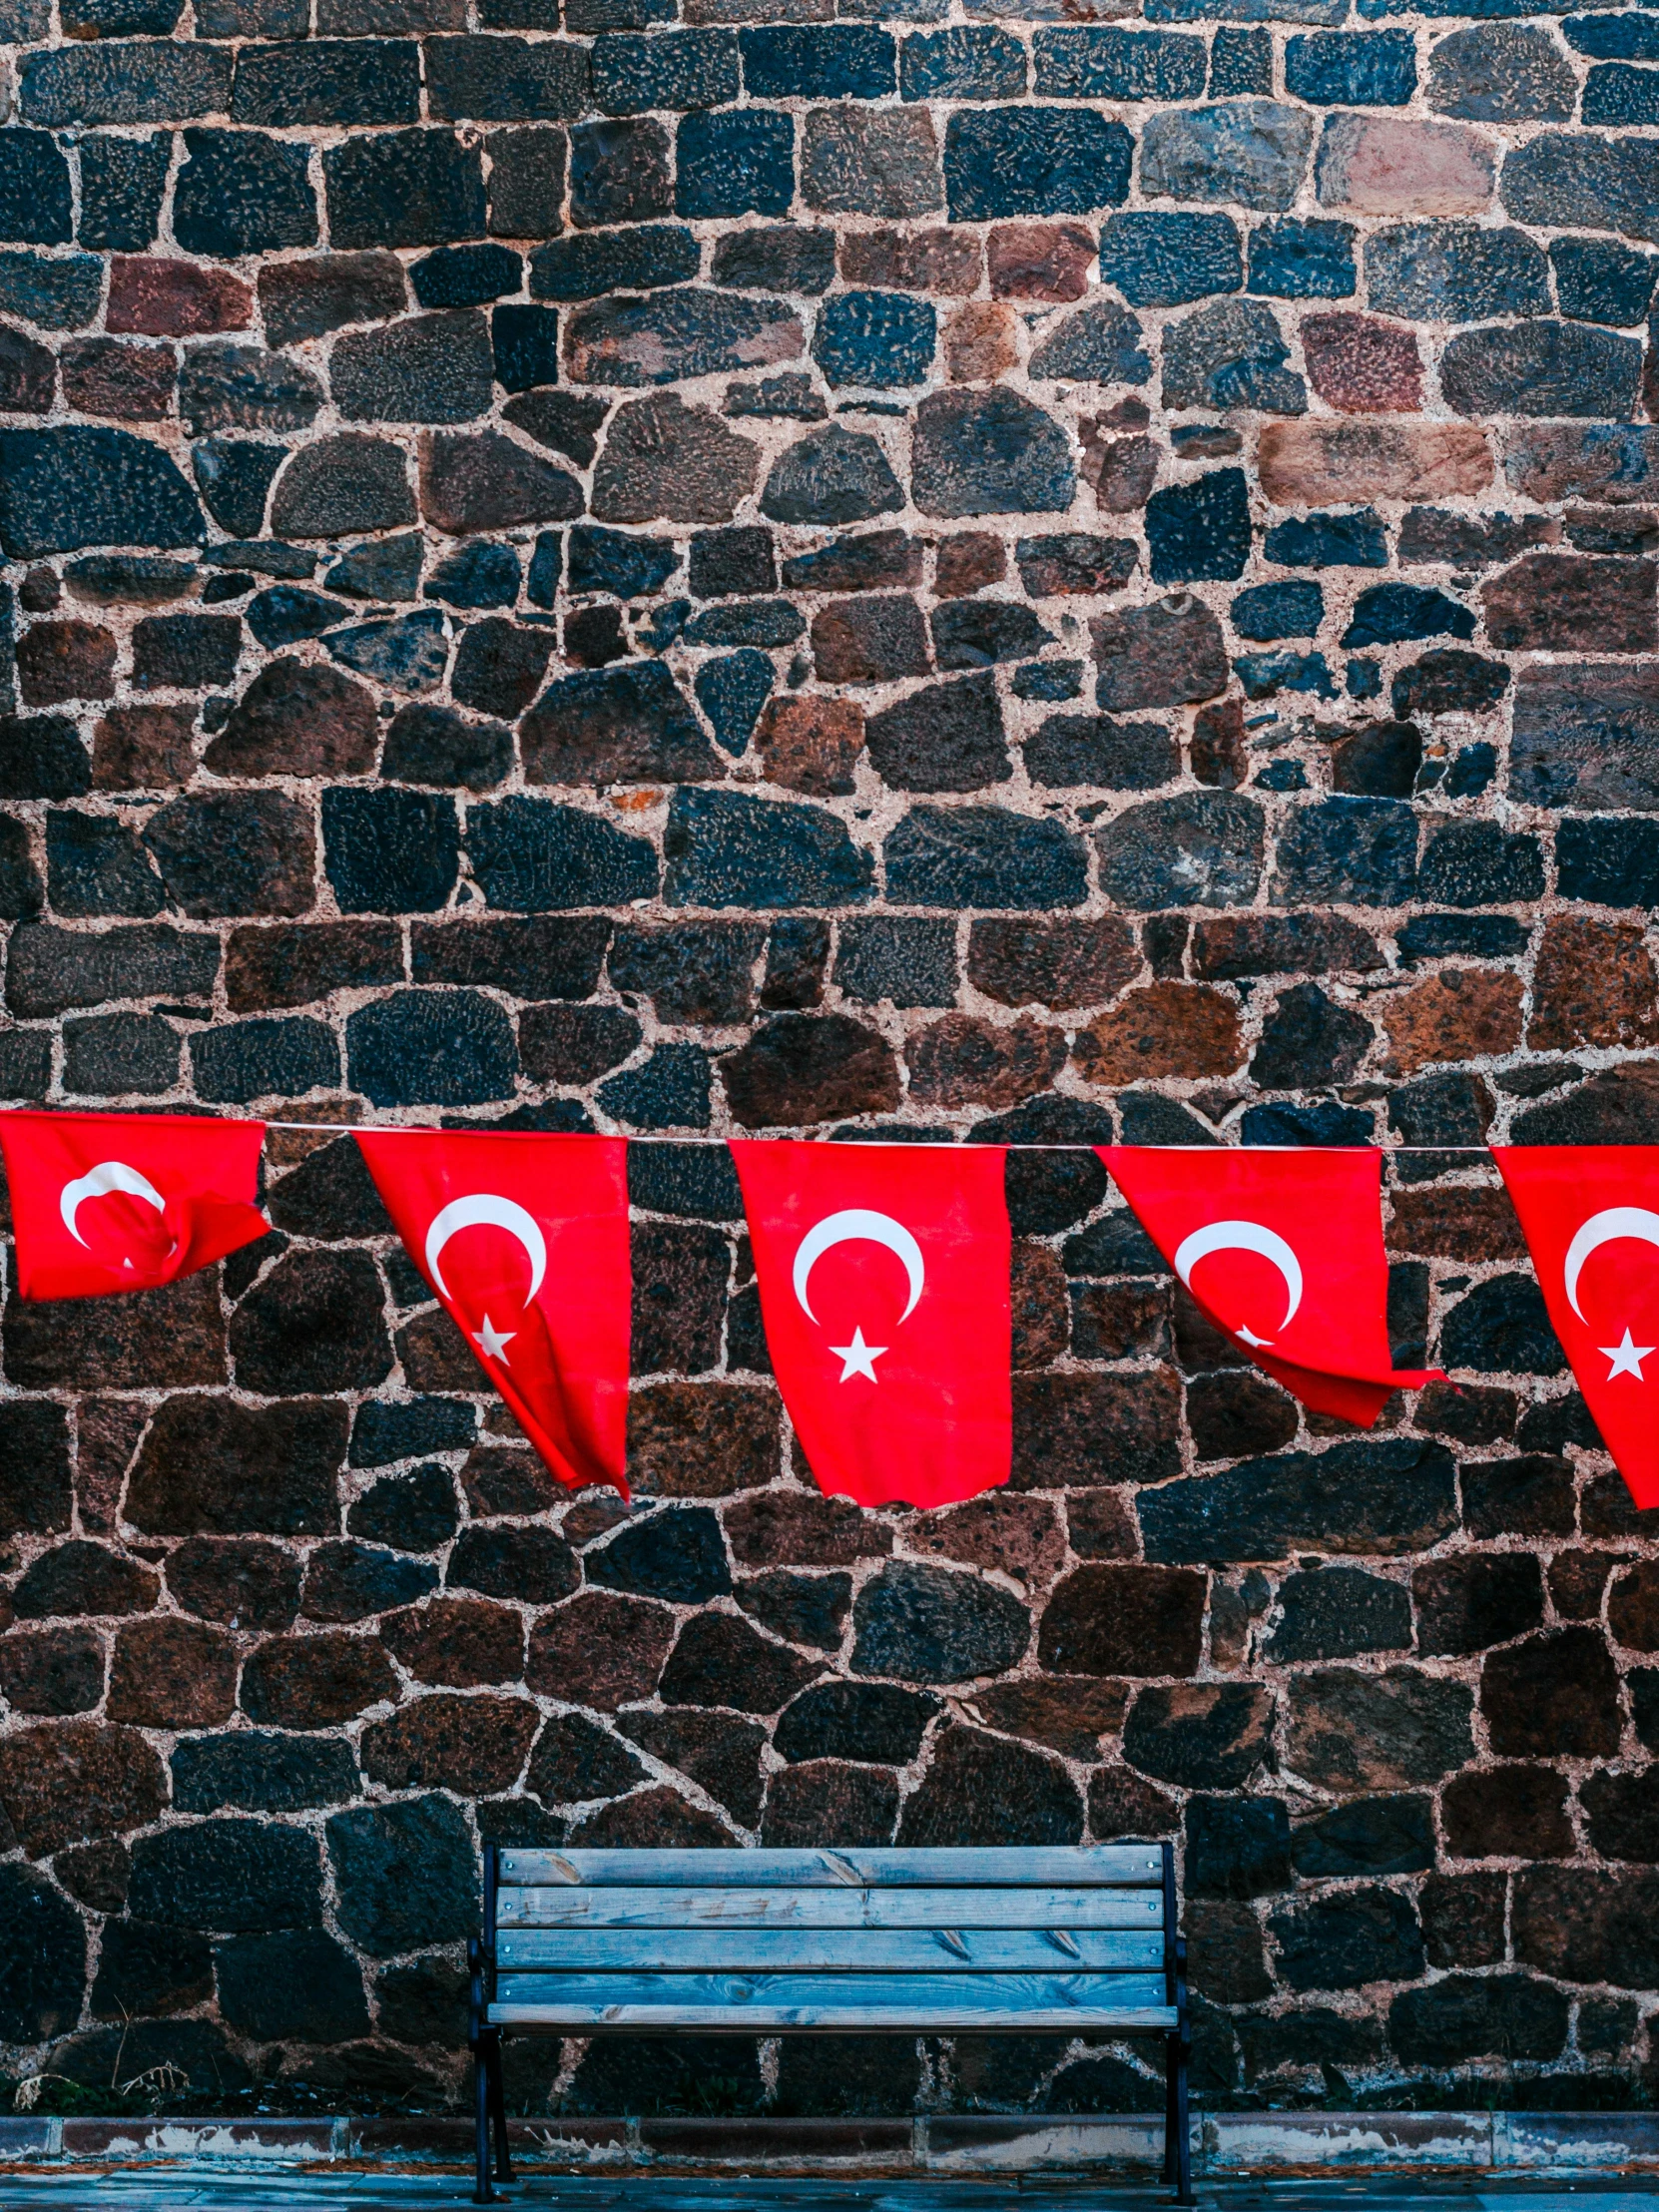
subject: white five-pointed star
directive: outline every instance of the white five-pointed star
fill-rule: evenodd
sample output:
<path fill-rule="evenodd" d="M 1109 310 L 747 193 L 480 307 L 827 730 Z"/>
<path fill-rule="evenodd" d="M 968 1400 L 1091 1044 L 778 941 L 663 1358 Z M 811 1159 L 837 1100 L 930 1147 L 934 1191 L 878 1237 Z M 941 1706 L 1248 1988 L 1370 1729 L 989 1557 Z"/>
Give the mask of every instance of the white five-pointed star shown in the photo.
<path fill-rule="evenodd" d="M 472 1340 L 486 1357 L 498 1360 L 506 1366 L 505 1348 L 516 1336 L 517 1332 L 500 1332 L 494 1327 L 487 1313 L 483 1317 L 482 1330 L 472 1334 Z"/>
<path fill-rule="evenodd" d="M 1641 1364 L 1656 1348 L 1635 1345 L 1627 1325 L 1621 1343 L 1616 1347 L 1602 1347 L 1598 1348 L 1611 1363 L 1608 1381 L 1622 1375 L 1628 1375 L 1645 1382 Z"/>
<path fill-rule="evenodd" d="M 878 1381 L 872 1363 L 889 1348 L 868 1346 L 862 1338 L 861 1327 L 855 1326 L 851 1342 L 845 1346 L 830 1348 L 834 1355 L 842 1359 L 844 1367 L 838 1380 L 843 1383 L 855 1375 L 861 1375 L 873 1382 Z"/>

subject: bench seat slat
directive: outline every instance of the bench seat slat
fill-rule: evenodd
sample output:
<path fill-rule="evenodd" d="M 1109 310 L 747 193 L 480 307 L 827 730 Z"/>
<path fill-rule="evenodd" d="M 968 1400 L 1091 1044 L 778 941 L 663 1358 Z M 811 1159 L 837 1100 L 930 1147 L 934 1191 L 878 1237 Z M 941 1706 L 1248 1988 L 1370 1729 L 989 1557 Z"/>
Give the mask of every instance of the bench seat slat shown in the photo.
<path fill-rule="evenodd" d="M 641 1887 L 622 1889 L 501 1889 L 497 1917 L 501 1929 L 545 1927 L 643 1928 L 752 1927 L 839 1929 L 1042 1928 L 1162 1931 L 1164 1913 L 1162 1891 L 1015 1889 L 682 1889 Z"/>
<path fill-rule="evenodd" d="M 1168 2032 L 1177 2025 L 1177 2009 L 1163 2005 L 1091 2018 L 1070 2007 L 1053 2011 L 990 2008 L 967 2015 L 953 2008 L 880 2013 L 829 2003 L 830 1992 L 820 1990 L 822 2001 L 801 2007 L 745 2008 L 662 2006 L 621 2004 L 603 2007 L 490 2005 L 487 2014 L 488 2025 L 586 2037 L 603 2031 L 728 2033 L 751 2036 L 794 2031 L 846 2032 L 886 2032 L 914 2036 L 960 2032 L 1076 2033 L 1097 2028 L 1117 2033 Z"/>
<path fill-rule="evenodd" d="M 1029 2024 L 1038 2014 L 1082 2027 L 1132 2014 L 1165 2010 L 1163 1976 L 1077 1974 L 837 1975 L 832 1986 L 814 1974 L 568 1974 L 554 1981 L 509 1973 L 500 1976 L 490 2018 L 506 2022 L 515 2012 L 570 2022 L 655 2018 L 688 2023 L 719 2012 L 740 2019 L 803 2019 L 829 2013 L 855 2023 L 951 2019 L 968 2025 L 991 2017 Z"/>
<path fill-rule="evenodd" d="M 1051 1972 L 1071 1969 L 1098 1972 L 1162 1972 L 1163 1933 L 1081 1931 L 1066 1936 L 1070 1951 L 1043 1930 L 952 1930 L 953 1942 L 938 1930 L 840 1932 L 786 1929 L 644 1930 L 502 1930 L 497 1938 L 497 1968 L 518 1976 L 579 1971 L 866 1972 Z"/>
<path fill-rule="evenodd" d="M 782 1889 L 883 1887 L 1160 1887 L 1163 1877 L 1160 1851 L 1144 1844 L 1111 1846 L 947 1849 L 852 1848 L 830 1850 L 507 1850 L 501 1854 L 500 1877 L 503 1886 L 700 1887 L 761 1887 Z"/>

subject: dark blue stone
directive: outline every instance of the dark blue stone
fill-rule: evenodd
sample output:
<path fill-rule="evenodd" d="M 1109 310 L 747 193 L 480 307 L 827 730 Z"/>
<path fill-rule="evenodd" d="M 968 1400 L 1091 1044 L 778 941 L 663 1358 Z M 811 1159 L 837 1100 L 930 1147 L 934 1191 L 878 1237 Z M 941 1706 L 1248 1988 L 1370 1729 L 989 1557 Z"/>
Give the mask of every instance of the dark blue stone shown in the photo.
<path fill-rule="evenodd" d="M 1306 655 L 1285 651 L 1239 657 L 1234 665 L 1248 699 L 1263 700 L 1283 691 L 1310 693 L 1325 699 L 1335 699 L 1339 692 L 1324 654 L 1314 653 Z"/>
<path fill-rule="evenodd" d="M 1368 700 L 1380 696 L 1382 688 L 1382 672 L 1377 663 L 1362 659 L 1349 659 L 1345 671 L 1345 688 L 1349 696 L 1357 700 Z"/>
<path fill-rule="evenodd" d="M 685 111 L 716 106 L 736 100 L 739 89 L 738 42 L 735 32 L 724 29 L 691 29 L 651 33 L 602 36 L 595 41 L 590 58 L 593 105 L 609 115 L 635 115 L 653 111 Z"/>
<path fill-rule="evenodd" d="M 1336 222 L 1287 218 L 1258 226 L 1251 234 L 1249 289 L 1254 293 L 1287 298 L 1352 296 L 1357 288 L 1353 227 Z"/>
<path fill-rule="evenodd" d="M 1448 404 L 1461 413 L 1485 419 L 1498 415 L 1572 417 L 1624 422 L 1635 413 L 1643 356 L 1641 340 L 1582 323 L 1540 319 L 1512 323 L 1500 328 L 1459 333 L 1447 342 L 1441 357 L 1441 387 Z"/>
<path fill-rule="evenodd" d="M 92 545 L 183 546 L 199 542 L 206 533 L 197 499 L 170 456 L 159 445 L 117 429 L 66 425 L 56 429 L 0 431 L 0 547 L 12 558 L 25 558 Z"/>
<path fill-rule="evenodd" d="M 669 1043 L 660 1045 L 643 1065 L 612 1077 L 599 1086 L 596 1096 L 601 1109 L 613 1118 L 639 1128 L 708 1127 L 710 1119 L 711 1075 L 708 1055 L 690 1043 Z"/>
<path fill-rule="evenodd" d="M 1316 105 L 1402 107 L 1409 103 L 1416 86 L 1415 41 L 1408 31 L 1374 32 L 1328 31 L 1289 37 L 1285 48 L 1285 81 L 1287 93 Z"/>
<path fill-rule="evenodd" d="M 1598 60 L 1659 61 L 1659 13 L 1632 9 L 1624 12 L 1568 17 L 1561 26 L 1568 44 L 1577 51 Z"/>
<path fill-rule="evenodd" d="M 843 823 L 824 810 L 728 792 L 683 789 L 672 800 L 664 845 L 668 865 L 666 895 L 673 905 L 756 907 L 834 906 L 864 902 L 870 895 L 873 868 L 869 854 L 853 845 Z"/>
<path fill-rule="evenodd" d="M 322 793 L 321 814 L 326 871 L 341 912 L 431 912 L 444 906 L 457 877 L 459 842 L 454 802 L 446 795 L 382 788 L 329 788 Z"/>
<path fill-rule="evenodd" d="M 280 248 L 314 245 L 318 235 L 316 207 L 308 177 L 309 147 L 245 131 L 193 130 L 183 133 L 188 158 L 175 185 L 173 223 L 175 240 L 187 252 L 229 260 Z M 334 245 L 348 243 L 335 228 Z"/>
<path fill-rule="evenodd" d="M 1277 524 L 1268 531 L 1264 543 L 1265 558 L 1282 566 L 1382 568 L 1388 564 L 1385 528 L 1374 509 L 1364 508 L 1352 513 L 1316 513 Z"/>
<path fill-rule="evenodd" d="M 1176 305 L 1214 294 L 1238 292 L 1244 279 L 1238 228 L 1226 214 L 1118 214 L 1108 219 L 1101 236 L 1100 259 L 1102 281 L 1114 285 L 1136 307 Z"/>
<path fill-rule="evenodd" d="M 1490 786 L 1496 774 L 1497 760 L 1496 749 L 1489 742 L 1479 741 L 1459 748 L 1447 772 L 1444 786 L 1447 796 L 1454 798 L 1477 797 Z"/>
<path fill-rule="evenodd" d="M 776 216 L 788 214 L 795 192 L 794 146 L 795 124 L 791 115 L 767 110 L 745 109 L 689 115 L 680 123 L 677 134 L 675 213 L 690 219 L 716 219 L 754 214 Z"/>
<path fill-rule="evenodd" d="M 821 308 L 812 352 L 831 384 L 891 388 L 922 383 L 931 367 L 936 335 L 935 310 L 931 304 L 905 294 L 855 290 L 834 295 Z"/>
<path fill-rule="evenodd" d="M 519 556 L 511 546 L 473 539 L 443 559 L 426 582 L 424 596 L 463 608 L 511 607 L 517 600 L 520 578 Z"/>
<path fill-rule="evenodd" d="M 390 688 L 409 693 L 428 691 L 442 679 L 449 652 L 442 616 L 435 608 L 331 633 L 326 648 L 334 659 Z"/>
<path fill-rule="evenodd" d="M 1469 609 L 1436 588 L 1389 582 L 1366 589 L 1356 602 L 1353 618 L 1341 642 L 1348 648 L 1389 644 L 1443 635 L 1466 639 L 1473 635 L 1474 618 Z"/>
<path fill-rule="evenodd" d="M 673 226 L 648 226 L 637 230 L 572 236 L 537 249 L 531 259 L 531 292 L 538 298 L 561 300 L 591 298 L 615 289 L 644 290 L 685 281 L 698 274 L 700 263 L 698 244 L 690 232 Z"/>
<path fill-rule="evenodd" d="M 905 101 L 944 99 L 985 101 L 1019 99 L 1026 90 L 1026 52 L 1022 43 L 1005 30 L 985 24 L 917 34 L 904 39 L 899 51 L 900 88 Z"/>
<path fill-rule="evenodd" d="M 1113 25 L 1037 29 L 1034 40 L 1036 93 L 1066 99 L 1187 101 L 1199 99 L 1205 90 L 1207 56 L 1204 38 L 1180 32 L 1132 30 Z"/>
<path fill-rule="evenodd" d="M 1553 241 L 1549 250 L 1554 276 L 1557 301 L 1562 312 L 1577 319 L 1619 326 L 1634 326 L 1646 316 L 1659 265 L 1654 258 L 1610 240 L 1564 236 Z"/>
<path fill-rule="evenodd" d="M 466 840 L 474 874 L 490 904 L 505 911 L 538 912 L 616 905 L 656 895 L 659 867 L 653 845 L 586 811 L 526 797 L 511 797 L 469 809 Z"/>
<path fill-rule="evenodd" d="M 944 171 L 949 214 L 952 221 L 969 222 L 1028 215 L 1082 214 L 1122 204 L 1128 194 L 1134 142 L 1122 123 L 1088 109 L 1021 107 L 976 112 L 960 110 L 952 115 L 946 129 Z"/>
<path fill-rule="evenodd" d="M 172 152 L 171 134 L 135 139 L 94 134 L 81 141 L 81 211 L 78 236 L 85 247 L 125 253 L 143 252 L 156 238 Z"/>
<path fill-rule="evenodd" d="M 696 696 L 717 741 L 730 755 L 743 754 L 776 680 L 773 663 L 763 651 L 747 649 L 707 663 L 695 677 Z"/>
<path fill-rule="evenodd" d="M 558 376 L 558 316 L 554 308 L 522 304 L 496 305 L 491 316 L 491 341 L 495 381 L 508 391 L 520 391 L 557 382 Z"/>
<path fill-rule="evenodd" d="M 1217 30 L 1212 41 L 1208 91 L 1213 100 L 1244 96 L 1270 96 L 1273 90 L 1274 70 L 1272 33 L 1264 28 L 1226 28 Z"/>
<path fill-rule="evenodd" d="M 420 990 L 398 990 L 351 1013 L 345 1024 L 349 1084 L 377 1106 L 420 1104 L 463 1106 L 512 1097 L 518 1060 L 511 1022 L 503 1007 L 480 991 L 454 989 Z"/>
<path fill-rule="evenodd" d="M 1424 321 L 1480 321 L 1492 317 L 1548 311 L 1548 263 L 1543 249 L 1516 229 L 1488 229 L 1471 222 L 1409 222 L 1376 234 L 1366 243 L 1365 260 L 1370 301 L 1373 309 Z"/>
<path fill-rule="evenodd" d="M 781 25 L 747 28 L 741 34 L 745 92 L 752 99 L 878 99 L 896 90 L 895 47 L 891 34 L 869 25 L 843 23 L 825 25 Z"/>
<path fill-rule="evenodd" d="M 521 289 L 523 265 L 519 256 L 494 243 L 438 249 L 410 267 L 409 277 L 420 305 L 430 308 L 463 307 L 481 304 Z"/>
<path fill-rule="evenodd" d="M 1659 120 L 1659 74 L 1653 70 L 1616 63 L 1591 68 L 1584 88 L 1581 107 L 1581 119 L 1586 126 L 1613 127 L 1650 126 Z"/>
<path fill-rule="evenodd" d="M 888 834 L 884 846 L 888 898 L 900 904 L 950 908 L 1012 909 L 1079 905 L 1087 895 L 1087 867 L 1082 839 L 1057 821 L 1031 818 L 986 805 L 949 808 L 918 804 Z"/>
<path fill-rule="evenodd" d="M 1308 580 L 1289 580 L 1258 586 L 1237 595 L 1231 603 L 1230 618 L 1238 635 L 1260 642 L 1271 642 L 1285 637 L 1313 636 L 1325 614 L 1323 592 L 1318 584 Z"/>
<path fill-rule="evenodd" d="M 1332 902 L 1390 907 L 1408 902 L 1414 893 L 1418 824 L 1410 808 L 1397 802 L 1349 797 L 1335 797 L 1294 814 L 1281 837 L 1272 901 L 1281 906 Z"/>
<path fill-rule="evenodd" d="M 1555 833 L 1560 896 L 1619 908 L 1659 906 L 1659 823 L 1619 817 L 1579 818 L 1563 817 Z"/>
<path fill-rule="evenodd" d="M 574 595 L 601 593 L 625 600 L 655 596 L 680 564 L 680 554 L 670 541 L 630 535 L 593 525 L 577 525 L 570 533 L 568 590 Z"/>
<path fill-rule="evenodd" d="M 200 1098 L 217 1103 L 246 1103 L 263 1096 L 297 1098 L 313 1088 L 336 1089 L 340 1074 L 339 1046 L 332 1030 L 323 1022 L 306 1017 L 261 1019 L 225 1024 L 191 1034 L 189 1042 L 195 1090 Z"/>
<path fill-rule="evenodd" d="M 98 257 L 77 255 L 65 259 L 25 252 L 0 253 L 0 311 L 49 329 L 85 327 L 97 317 L 102 292 L 103 263 Z"/>
<path fill-rule="evenodd" d="M 1162 584 L 1209 579 L 1231 581 L 1242 575 L 1251 553 L 1251 527 L 1246 479 L 1241 468 L 1214 470 L 1191 481 L 1155 492 L 1147 502 L 1146 523 L 1153 582 Z"/>
<path fill-rule="evenodd" d="M 448 131 L 423 129 L 357 136 L 325 151 L 323 161 L 331 240 L 334 249 L 436 245 L 481 237 L 485 228 L 485 200 L 479 151 Z M 304 148 L 282 149 L 303 154 Z"/>
<path fill-rule="evenodd" d="M 1239 1124 L 1243 1144 L 1269 1147 L 1304 1146 L 1341 1147 L 1374 1144 L 1377 1135 L 1372 1115 L 1364 1109 L 1329 1101 L 1310 1106 L 1263 1104 L 1249 1108 Z"/>
<path fill-rule="evenodd" d="M 247 613 L 248 625 L 261 645 L 272 651 L 315 635 L 344 620 L 348 610 L 315 594 L 289 585 L 278 585 L 260 593 L 250 604 Z"/>

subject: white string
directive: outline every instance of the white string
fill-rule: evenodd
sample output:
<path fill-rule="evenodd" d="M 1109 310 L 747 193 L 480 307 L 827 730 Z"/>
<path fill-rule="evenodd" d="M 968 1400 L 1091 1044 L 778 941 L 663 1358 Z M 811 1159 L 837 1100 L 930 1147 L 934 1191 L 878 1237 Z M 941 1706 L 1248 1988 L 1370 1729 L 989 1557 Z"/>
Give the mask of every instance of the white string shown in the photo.
<path fill-rule="evenodd" d="M 590 1131 L 536 1131 L 485 1124 L 443 1127 L 431 1124 L 384 1124 L 263 1119 L 266 1128 L 306 1132 L 385 1135 L 406 1134 L 483 1135 L 604 1134 Z M 1426 1153 L 1489 1156 L 1492 1147 L 1448 1144 L 1261 1145 L 1235 1146 L 1219 1142 L 1213 1145 L 1134 1145 L 1126 1149 L 1205 1153 L 1217 1151 L 1284 1152 L 1360 1150 L 1384 1154 Z M 732 1141 L 834 1143 L 867 1151 L 867 1141 L 860 1138 L 729 1139 L 721 1136 L 619 1135 L 616 1140 L 633 1145 L 655 1145 L 725 1147 Z M 987 1149 L 1037 1153 L 1091 1151 L 1096 1148 L 1090 1140 L 1064 1142 L 1007 1142 Z M 961 1142 L 938 1140 L 908 1141 L 899 1136 L 891 1141 L 906 1151 L 937 1149 L 960 1151 L 969 1147 Z"/>

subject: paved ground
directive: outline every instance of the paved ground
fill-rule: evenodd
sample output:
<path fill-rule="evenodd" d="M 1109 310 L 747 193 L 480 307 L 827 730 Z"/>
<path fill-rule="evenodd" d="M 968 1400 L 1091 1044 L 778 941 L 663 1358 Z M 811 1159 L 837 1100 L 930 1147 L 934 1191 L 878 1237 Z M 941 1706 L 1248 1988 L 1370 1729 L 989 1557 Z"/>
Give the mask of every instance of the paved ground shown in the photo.
<path fill-rule="evenodd" d="M 1155 2187 L 1028 2179 L 1023 2184 L 913 2181 L 678 2181 L 667 2177 L 618 2180 L 541 2176 L 513 2185 L 506 2201 L 529 2212 L 1164 2212 L 1171 2192 Z M 471 2180 L 454 2174 L 320 2171 L 304 2168 L 250 2173 L 199 2165 L 131 2168 L 100 2174 L 79 2170 L 0 2173 L 0 2212 L 443 2212 L 470 2202 Z M 1369 2176 L 1353 2174 L 1266 2181 L 1248 2179 L 1198 2185 L 1200 2204 L 1214 2212 L 1324 2212 L 1324 2208 L 1374 2203 L 1392 2212 L 1450 2212 L 1449 2199 L 1478 2212 L 1659 2212 L 1659 2174 L 1632 2182 L 1586 2175 L 1569 2184 L 1548 2178 L 1496 2183 L 1483 2176 Z"/>

